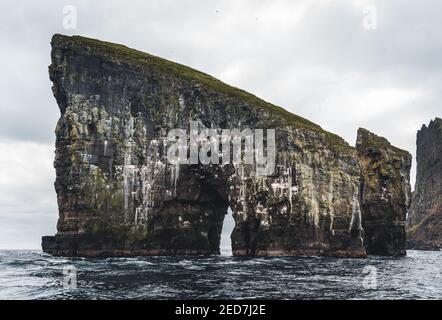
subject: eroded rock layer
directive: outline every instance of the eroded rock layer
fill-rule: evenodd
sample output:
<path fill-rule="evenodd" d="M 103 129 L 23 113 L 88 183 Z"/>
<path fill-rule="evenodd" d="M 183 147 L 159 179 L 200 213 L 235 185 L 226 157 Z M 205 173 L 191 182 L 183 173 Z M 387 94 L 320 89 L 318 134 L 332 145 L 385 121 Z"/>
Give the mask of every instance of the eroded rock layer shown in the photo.
<path fill-rule="evenodd" d="M 424 125 L 417 134 L 417 174 L 415 188 L 412 203 L 409 214 L 408 245 L 409 249 L 438 249 L 442 248 L 442 119 L 438 118 L 431 122 L 428 127 Z"/>
<path fill-rule="evenodd" d="M 367 254 L 382 255 L 405 255 L 406 236 L 405 227 L 407 211 L 410 204 L 411 195 L 410 180 L 410 173 L 412 157 L 408 152 L 392 146 L 387 140 L 372 133 L 365 129 L 358 129 L 356 147 L 362 168 L 362 190 L 361 194 L 362 212 L 362 223 L 364 231 L 364 243 Z"/>
<path fill-rule="evenodd" d="M 234 255 L 262 256 L 273 255 L 309 255 L 366 256 L 362 240 L 361 214 L 359 201 L 360 171 L 355 150 L 339 137 L 323 130 L 319 126 L 193 69 L 122 46 L 85 38 L 55 35 L 52 40 L 52 62 L 50 69 L 53 91 L 61 112 L 56 131 L 56 187 L 59 209 L 58 233 L 54 236 L 43 237 L 43 250 L 54 255 L 82 256 L 208 254 L 218 254 L 222 223 L 228 207 L 232 208 L 235 225 L 231 238 Z M 229 129 L 276 129 L 276 161 L 272 175 L 258 175 L 256 165 L 243 163 L 210 165 L 171 164 L 167 159 L 167 132 L 177 127 L 189 131 L 189 121 L 196 121 L 203 127 Z"/>

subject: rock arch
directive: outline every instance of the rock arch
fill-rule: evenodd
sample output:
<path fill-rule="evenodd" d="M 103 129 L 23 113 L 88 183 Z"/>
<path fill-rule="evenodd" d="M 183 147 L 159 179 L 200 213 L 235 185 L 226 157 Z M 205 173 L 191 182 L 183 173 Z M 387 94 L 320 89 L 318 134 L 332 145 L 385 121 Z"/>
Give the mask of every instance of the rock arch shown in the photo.
<path fill-rule="evenodd" d="M 229 86 L 207 75 L 187 67 L 122 46 L 86 38 L 55 35 L 52 40 L 52 62 L 50 69 L 53 91 L 62 113 L 56 131 L 57 138 L 55 166 L 57 175 L 55 185 L 59 207 L 58 233 L 54 236 L 43 237 L 43 250 L 51 254 L 89 256 L 183 254 L 219 254 L 219 240 L 224 216 L 230 205 L 236 222 L 232 237 L 233 254 L 238 256 L 305 255 L 364 256 L 359 197 L 360 168 L 355 150 L 339 137 L 322 129 L 317 125 L 243 91 Z M 188 129 L 190 121 L 196 121 L 206 128 L 276 130 L 276 159 L 273 173 L 265 176 L 258 175 L 255 164 L 204 165 L 172 165 L 166 160 L 167 132 L 175 128 Z"/>

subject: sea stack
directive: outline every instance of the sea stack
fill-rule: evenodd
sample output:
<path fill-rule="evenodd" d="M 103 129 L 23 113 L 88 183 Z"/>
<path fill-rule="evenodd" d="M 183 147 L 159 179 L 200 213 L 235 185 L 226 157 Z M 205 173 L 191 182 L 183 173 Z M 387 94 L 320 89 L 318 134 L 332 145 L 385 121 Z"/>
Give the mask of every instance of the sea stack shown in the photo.
<path fill-rule="evenodd" d="M 218 254 L 222 223 L 228 208 L 232 209 L 235 225 L 231 238 L 234 256 L 323 255 L 346 257 L 364 257 L 366 252 L 363 244 L 360 203 L 360 167 L 355 149 L 338 136 L 322 129 L 317 125 L 241 90 L 227 85 L 208 75 L 179 64 L 119 45 L 77 36 L 55 35 L 52 40 L 52 63 L 49 69 L 54 94 L 61 113 L 56 130 L 55 187 L 58 199 L 59 217 L 56 236 L 43 237 L 43 250 L 54 255 L 77 256 L 190 255 Z M 187 131 L 192 121 L 205 128 L 222 129 L 274 129 L 276 150 L 274 167 L 266 175 L 258 174 L 258 164 L 236 163 L 202 165 L 171 164 L 167 159 L 168 131 L 178 128 Z"/>
<path fill-rule="evenodd" d="M 433 250 L 439 250 L 442 246 L 442 119 L 436 118 L 427 126 L 424 124 L 417 134 L 417 174 L 415 188 L 408 219 L 408 248 L 412 249 Z"/>
<path fill-rule="evenodd" d="M 406 254 L 406 235 L 405 228 L 407 211 L 411 201 L 410 173 L 412 158 L 410 153 L 393 146 L 384 138 L 376 135 L 365 129 L 358 129 L 356 147 L 362 168 L 362 184 L 361 193 L 362 215 L 362 223 L 364 231 L 364 243 L 367 254 L 399 256 Z"/>

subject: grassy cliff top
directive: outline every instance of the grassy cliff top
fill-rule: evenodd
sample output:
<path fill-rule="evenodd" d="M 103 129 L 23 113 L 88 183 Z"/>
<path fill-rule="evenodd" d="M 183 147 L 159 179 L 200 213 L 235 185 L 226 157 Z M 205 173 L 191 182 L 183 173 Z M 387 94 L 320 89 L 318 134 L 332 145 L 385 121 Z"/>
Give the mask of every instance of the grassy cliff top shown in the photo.
<path fill-rule="evenodd" d="M 295 128 L 313 131 L 323 136 L 332 147 L 338 151 L 348 151 L 352 152 L 353 148 L 342 138 L 332 133 L 325 131 L 318 125 L 302 117 L 295 115 L 280 107 L 267 102 L 245 91 L 226 84 L 219 80 L 209 75 L 181 64 L 177 63 L 143 52 L 118 44 L 98 40 L 79 36 L 67 36 L 59 34 L 55 34 L 52 39 L 52 46 L 71 50 L 77 48 L 89 53 L 91 55 L 97 55 L 113 61 L 125 62 L 129 64 L 134 64 L 141 67 L 146 66 L 190 81 L 194 81 L 206 87 L 230 96 L 235 99 L 239 99 L 251 105 L 269 112 L 277 119 L 281 126 L 291 126 Z"/>
<path fill-rule="evenodd" d="M 407 156 L 411 157 L 411 155 L 408 151 L 398 148 L 394 146 L 385 138 L 377 135 L 364 128 L 359 128 L 357 135 L 357 149 L 369 147 L 372 148 L 389 149 L 402 156 Z"/>

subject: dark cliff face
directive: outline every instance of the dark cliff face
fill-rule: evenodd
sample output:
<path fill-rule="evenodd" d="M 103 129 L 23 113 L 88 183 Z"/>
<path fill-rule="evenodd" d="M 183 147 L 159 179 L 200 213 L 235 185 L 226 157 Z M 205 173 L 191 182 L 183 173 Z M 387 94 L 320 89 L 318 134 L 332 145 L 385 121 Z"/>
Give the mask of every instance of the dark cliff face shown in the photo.
<path fill-rule="evenodd" d="M 417 132 L 417 175 L 414 193 L 408 219 L 408 247 L 416 249 L 440 249 L 442 246 L 442 119 L 437 118 L 427 126 L 423 125 L 421 130 Z"/>
<path fill-rule="evenodd" d="M 356 147 L 362 168 L 362 191 L 361 195 L 362 211 L 362 223 L 364 231 L 364 243 L 367 254 L 384 255 L 406 255 L 405 249 L 406 239 L 405 226 L 407 210 L 410 204 L 411 190 L 409 181 L 412 157 L 408 152 L 394 147 L 384 138 L 378 136 L 364 129 L 359 129 L 357 138 Z"/>
<path fill-rule="evenodd" d="M 269 255 L 311 255 L 364 256 L 359 198 L 360 170 L 355 150 L 340 138 L 306 120 L 190 68 L 121 46 L 85 38 L 55 35 L 52 40 L 52 62 L 50 69 L 53 91 L 61 112 L 56 131 L 56 187 L 59 209 L 58 233 L 54 236 L 43 237 L 43 250 L 56 255 L 85 256 L 184 254 L 217 254 L 224 215 L 230 206 L 236 224 L 231 237 L 234 255 L 264 256 Z M 239 129 L 276 129 L 276 162 L 272 175 L 259 176 L 255 165 L 243 163 L 216 165 L 201 165 L 171 164 L 166 160 L 167 132 L 178 127 L 188 131 L 191 119 L 208 128 Z"/>

